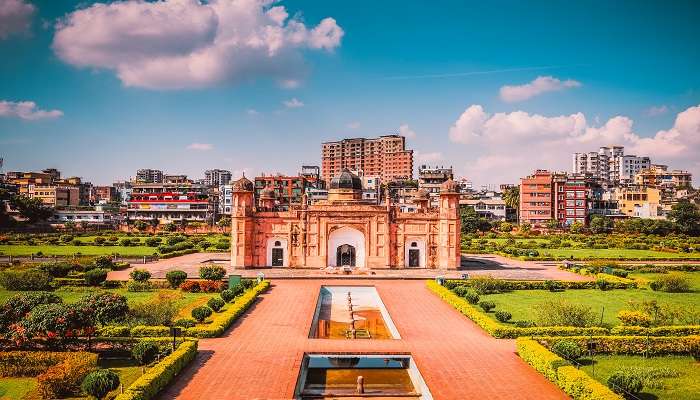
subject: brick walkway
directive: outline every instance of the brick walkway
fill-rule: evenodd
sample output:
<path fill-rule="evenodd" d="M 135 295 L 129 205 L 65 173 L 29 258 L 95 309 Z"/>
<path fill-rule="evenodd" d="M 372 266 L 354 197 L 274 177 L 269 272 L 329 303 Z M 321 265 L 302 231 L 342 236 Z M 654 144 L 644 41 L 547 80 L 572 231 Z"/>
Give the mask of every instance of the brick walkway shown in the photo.
<path fill-rule="evenodd" d="M 402 338 L 398 340 L 345 340 L 309 339 L 308 335 L 320 285 L 329 281 L 315 280 L 273 280 L 273 286 L 227 334 L 220 338 L 201 340 L 199 356 L 159 398 L 188 400 L 259 399 L 289 399 L 293 397 L 297 377 L 304 352 L 395 352 L 410 353 L 435 399 L 566 399 L 566 395 L 518 358 L 513 341 L 494 339 L 426 289 L 423 281 L 390 280 L 364 281 L 352 283 L 375 285 Z"/>
<path fill-rule="evenodd" d="M 497 278 L 506 279 L 547 280 L 587 280 L 591 278 L 558 269 L 558 262 L 539 262 L 515 260 L 496 255 L 463 255 L 461 270 L 415 269 L 405 269 L 373 270 L 374 275 L 355 275 L 350 278 L 431 279 L 438 275 L 442 275 L 448 278 L 460 278 L 463 273 L 467 273 L 471 276 L 480 275 L 490 275 Z M 234 269 L 229 266 L 230 255 L 226 253 L 197 253 L 144 264 L 137 264 L 134 268 L 145 269 L 149 270 L 154 278 L 163 279 L 169 270 L 183 270 L 192 278 L 197 278 L 199 269 L 204 264 L 214 261 L 227 268 L 228 273 L 242 275 L 246 277 L 256 277 L 259 272 L 264 273 L 266 277 L 273 279 L 290 278 L 319 278 L 324 279 L 343 278 L 343 275 L 330 275 L 318 269 L 282 268 L 240 269 Z M 131 269 L 120 271 L 113 271 L 108 274 L 108 280 L 128 280 Z"/>

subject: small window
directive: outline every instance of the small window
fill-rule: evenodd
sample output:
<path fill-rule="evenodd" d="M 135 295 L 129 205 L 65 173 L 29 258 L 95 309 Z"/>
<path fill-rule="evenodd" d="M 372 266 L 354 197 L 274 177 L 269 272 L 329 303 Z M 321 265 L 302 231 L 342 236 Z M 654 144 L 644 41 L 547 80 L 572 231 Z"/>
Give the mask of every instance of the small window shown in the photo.
<path fill-rule="evenodd" d="M 412 242 L 411 245 L 411 247 L 417 247 L 417 242 Z"/>
<path fill-rule="evenodd" d="M 281 242 L 279 241 L 275 241 L 274 246 L 278 247 L 281 246 Z"/>

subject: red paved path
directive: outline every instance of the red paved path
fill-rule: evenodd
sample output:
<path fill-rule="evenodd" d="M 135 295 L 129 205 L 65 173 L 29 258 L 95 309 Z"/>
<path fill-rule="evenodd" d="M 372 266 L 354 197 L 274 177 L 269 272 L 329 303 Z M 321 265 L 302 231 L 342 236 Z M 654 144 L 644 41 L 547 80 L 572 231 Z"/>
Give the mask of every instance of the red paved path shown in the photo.
<path fill-rule="evenodd" d="M 194 363 L 176 378 L 176 383 L 166 390 L 160 399 L 292 399 L 303 352 L 403 352 L 411 354 L 435 399 L 566 399 L 566 395 L 517 357 L 513 340 L 498 340 L 489 336 L 465 317 L 427 290 L 423 281 L 365 280 L 353 283 L 375 285 L 402 338 L 398 340 L 354 340 L 308 339 L 318 292 L 323 280 L 273 280 L 273 286 L 223 338 L 200 340 L 200 353 Z M 341 284 L 353 284 L 350 280 Z"/>

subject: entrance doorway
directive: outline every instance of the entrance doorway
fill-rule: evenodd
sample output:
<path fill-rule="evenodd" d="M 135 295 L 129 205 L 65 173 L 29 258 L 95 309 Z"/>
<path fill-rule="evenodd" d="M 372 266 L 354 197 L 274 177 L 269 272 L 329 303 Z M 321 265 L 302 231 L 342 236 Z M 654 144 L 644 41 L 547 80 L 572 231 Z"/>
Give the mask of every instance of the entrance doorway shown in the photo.
<path fill-rule="evenodd" d="M 420 250 L 418 249 L 409 249 L 409 267 L 420 267 Z"/>
<path fill-rule="evenodd" d="M 355 247 L 348 244 L 344 244 L 337 247 L 336 254 L 337 267 L 346 266 L 356 266 L 356 251 Z"/>
<path fill-rule="evenodd" d="M 286 239 L 278 238 L 270 238 L 267 242 L 267 265 L 273 267 L 284 267 L 288 266 L 287 242 Z"/>
<path fill-rule="evenodd" d="M 284 252 L 282 248 L 273 248 L 272 251 L 272 267 L 282 267 L 284 264 Z"/>

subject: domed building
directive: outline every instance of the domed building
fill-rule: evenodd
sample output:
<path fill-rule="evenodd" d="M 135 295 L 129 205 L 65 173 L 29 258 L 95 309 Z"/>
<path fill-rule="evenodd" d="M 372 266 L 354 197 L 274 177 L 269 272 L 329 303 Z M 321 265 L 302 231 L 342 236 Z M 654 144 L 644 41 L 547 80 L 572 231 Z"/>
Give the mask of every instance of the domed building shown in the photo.
<path fill-rule="evenodd" d="M 253 183 L 243 177 L 233 184 L 232 204 L 231 265 L 236 268 L 280 267 L 285 268 L 314 268 L 345 267 L 367 269 L 437 268 L 457 269 L 460 259 L 460 239 L 459 196 L 455 182 L 447 181 L 441 186 L 439 207 L 429 207 L 428 193 L 417 192 L 418 212 L 403 212 L 389 201 L 381 205 L 362 199 L 362 180 L 346 168 L 330 181 L 327 200 L 308 206 L 305 195 L 302 204 L 290 206 L 286 211 L 275 210 L 275 189 L 265 187 L 255 203 Z"/>

